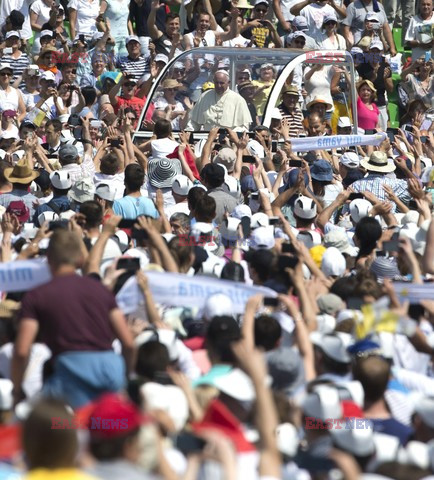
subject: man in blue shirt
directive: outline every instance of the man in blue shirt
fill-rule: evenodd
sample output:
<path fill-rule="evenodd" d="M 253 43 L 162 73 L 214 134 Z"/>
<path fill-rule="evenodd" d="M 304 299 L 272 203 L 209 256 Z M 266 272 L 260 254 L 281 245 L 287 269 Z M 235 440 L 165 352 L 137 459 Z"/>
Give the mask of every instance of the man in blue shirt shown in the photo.
<path fill-rule="evenodd" d="M 125 177 L 124 181 L 126 190 L 126 194 L 122 199 L 114 201 L 113 208 L 114 213 L 121 216 L 125 219 L 135 220 L 138 216 L 143 215 L 155 218 L 160 217 L 152 200 L 146 197 L 143 197 L 140 190 L 144 182 L 145 173 L 143 168 L 137 164 L 129 164 L 126 168 L 124 173 Z"/>

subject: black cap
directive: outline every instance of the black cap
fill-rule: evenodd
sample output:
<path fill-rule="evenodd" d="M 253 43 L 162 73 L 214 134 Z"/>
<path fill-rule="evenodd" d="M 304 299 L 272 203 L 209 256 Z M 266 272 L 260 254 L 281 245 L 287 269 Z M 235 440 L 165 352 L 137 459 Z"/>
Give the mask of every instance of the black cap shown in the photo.
<path fill-rule="evenodd" d="M 229 316 L 217 316 L 212 319 L 208 327 L 206 337 L 211 340 L 212 344 L 223 347 L 227 347 L 230 342 L 235 342 L 241 340 L 241 332 L 240 328 L 238 324 L 234 318 Z"/>

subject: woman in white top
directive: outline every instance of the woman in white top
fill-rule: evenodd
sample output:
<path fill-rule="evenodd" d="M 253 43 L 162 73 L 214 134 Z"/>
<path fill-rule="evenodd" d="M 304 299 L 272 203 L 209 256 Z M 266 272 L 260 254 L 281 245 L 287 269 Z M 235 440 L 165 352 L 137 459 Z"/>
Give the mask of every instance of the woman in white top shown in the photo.
<path fill-rule="evenodd" d="M 30 17 L 32 30 L 36 32 L 40 32 L 42 26 L 50 20 L 50 13 L 55 2 L 52 0 L 37 0 L 30 6 Z"/>
<path fill-rule="evenodd" d="M 333 105 L 333 100 L 331 94 L 331 81 L 335 72 L 332 66 L 328 66 L 316 64 L 311 67 L 306 68 L 304 73 L 305 87 L 307 94 L 305 98 L 304 110 L 307 110 L 306 106 L 317 97 L 322 97 L 328 104 Z M 331 114 L 326 116 L 326 120 L 330 118 Z"/>
<path fill-rule="evenodd" d="M 170 121 L 165 119 L 160 119 L 155 122 L 153 136 L 151 140 L 139 146 L 139 149 L 153 158 L 165 158 L 174 152 L 174 150 L 180 145 L 172 137 L 172 130 Z"/>
<path fill-rule="evenodd" d="M 68 7 L 70 18 L 70 26 L 71 38 L 75 39 L 77 35 L 83 34 L 88 35 L 92 35 L 97 32 L 96 21 L 99 14 L 100 8 L 99 0 L 70 0 Z"/>
<path fill-rule="evenodd" d="M 20 91 L 9 84 L 12 78 L 13 72 L 11 68 L 7 66 L 0 69 L 0 104 L 2 108 L 2 111 L 9 110 L 13 110 L 18 112 L 18 121 L 21 122 L 26 115 L 26 111 L 24 101 Z"/>
<path fill-rule="evenodd" d="M 321 49 L 334 50 L 346 50 L 346 43 L 344 37 L 337 33 L 337 29 L 338 21 L 335 12 L 327 15 L 324 18 L 321 34 L 317 41 Z"/>
<path fill-rule="evenodd" d="M 168 114 L 170 109 L 171 126 L 174 131 L 184 130 L 189 117 L 185 114 L 185 109 L 182 103 L 175 99 L 178 90 L 182 85 L 173 79 L 166 79 L 162 84 L 163 96 L 156 99 L 154 105 L 157 110 L 165 110 Z"/>

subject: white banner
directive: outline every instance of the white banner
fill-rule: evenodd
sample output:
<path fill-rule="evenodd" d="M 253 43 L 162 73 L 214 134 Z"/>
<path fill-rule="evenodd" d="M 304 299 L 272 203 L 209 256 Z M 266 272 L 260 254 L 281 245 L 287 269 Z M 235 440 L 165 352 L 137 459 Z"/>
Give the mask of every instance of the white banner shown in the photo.
<path fill-rule="evenodd" d="M 51 273 L 45 260 L 22 260 L 10 262 L 0 263 L 0 292 L 9 292 L 26 291 L 48 282 L 51 278 Z"/>
<path fill-rule="evenodd" d="M 374 135 L 345 135 L 325 136 L 313 137 L 291 138 L 292 151 L 301 152 L 316 150 L 328 150 L 334 148 L 344 148 L 352 146 L 360 145 L 360 146 L 364 145 L 379 146 L 387 137 L 386 133 L 382 132 Z"/>
<path fill-rule="evenodd" d="M 266 287 L 249 286 L 245 284 L 203 276 L 188 276 L 184 274 L 155 272 L 150 271 L 146 273 L 154 300 L 157 303 L 175 307 L 195 307 L 202 308 L 207 298 L 214 293 L 222 293 L 228 296 L 232 300 L 236 313 L 244 312 L 246 301 L 255 294 L 262 294 L 269 297 L 277 297 L 276 292 Z M 116 299 L 119 306 L 125 314 L 133 313 L 145 301 L 134 277 L 131 277 L 124 285 L 118 293 Z"/>
<path fill-rule="evenodd" d="M 423 300 L 434 300 L 434 285 L 430 282 L 422 284 L 418 284 L 401 282 L 394 282 L 393 287 L 401 302 L 408 301 L 412 304 L 416 304 Z"/>

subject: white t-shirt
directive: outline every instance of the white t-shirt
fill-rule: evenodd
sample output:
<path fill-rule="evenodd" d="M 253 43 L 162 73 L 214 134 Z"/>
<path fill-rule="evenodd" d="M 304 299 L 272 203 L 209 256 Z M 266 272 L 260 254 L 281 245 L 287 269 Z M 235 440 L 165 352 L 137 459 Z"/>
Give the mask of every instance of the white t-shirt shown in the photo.
<path fill-rule="evenodd" d="M 23 28 L 20 30 L 21 38 L 27 40 L 32 37 L 32 32 L 29 13 L 29 7 L 31 3 L 31 0 L 2 0 L 0 3 L 0 26 L 5 24 L 6 17 L 8 17 L 13 10 L 17 10 L 24 15 L 24 19 Z"/>
<path fill-rule="evenodd" d="M 248 45 L 250 41 L 241 35 L 241 34 L 236 37 L 230 40 L 226 41 L 222 43 L 222 46 L 227 47 L 238 47 L 238 48 L 242 47 L 246 47 Z"/>
<path fill-rule="evenodd" d="M 168 138 L 163 138 L 151 141 L 152 158 L 164 158 L 168 155 L 174 152 L 174 151 L 179 145 L 177 142 Z"/>
<path fill-rule="evenodd" d="M 165 110 L 168 105 L 169 105 L 167 101 L 164 97 L 158 97 L 154 103 L 155 109 L 161 110 Z M 171 121 L 172 130 L 176 131 L 180 130 L 180 118 L 179 116 L 177 117 Z M 177 101 L 176 101 L 175 105 L 174 112 L 183 112 L 185 111 L 184 107 L 181 102 Z"/>
<path fill-rule="evenodd" d="M 36 22 L 40 27 L 49 21 L 50 17 L 50 15 L 51 7 L 47 6 L 45 2 L 42 0 L 37 0 L 31 5 L 30 10 L 38 15 L 37 22 Z"/>
<path fill-rule="evenodd" d="M 99 172 L 94 175 L 93 179 L 95 186 L 101 183 L 110 185 L 115 191 L 115 200 L 123 198 L 125 189 L 124 180 L 124 173 L 120 173 L 112 175 L 108 175 Z"/>
<path fill-rule="evenodd" d="M 3 111 L 8 109 L 17 111 L 19 104 L 19 97 L 21 94 L 18 89 L 11 87 L 7 93 L 4 89 L 0 89 L 0 104 Z"/>
<path fill-rule="evenodd" d="M 71 0 L 68 4 L 68 8 L 76 9 L 77 13 L 76 30 L 77 35 L 82 34 L 88 34 L 97 32 L 95 21 L 98 16 L 99 12 L 99 0 L 94 0 L 90 3 L 86 0 Z"/>
<path fill-rule="evenodd" d="M 324 16 L 331 14 L 336 14 L 335 10 L 331 6 L 327 4 L 322 6 L 315 3 L 306 6 L 301 10 L 300 15 L 305 17 L 307 21 L 308 25 L 308 30 L 306 34 L 315 38 L 317 36 L 321 33 L 321 29 L 323 24 Z"/>
<path fill-rule="evenodd" d="M 426 34 L 431 37 L 431 28 L 434 23 L 434 13 L 430 18 L 426 20 L 422 20 L 420 16 L 416 15 L 410 19 L 410 21 L 405 37 L 405 42 L 408 42 L 412 40 L 420 41 L 422 40 L 421 35 Z M 426 51 L 430 50 L 419 47 L 414 47 L 412 50 L 412 61 L 416 60 L 422 56 L 424 56 Z"/>
<path fill-rule="evenodd" d="M 210 47 L 211 46 L 215 46 L 216 42 L 216 37 L 214 31 L 210 30 L 209 30 L 205 33 L 204 37 L 200 43 L 199 47 L 206 46 Z M 194 47 L 194 39 L 197 33 L 197 31 L 196 30 L 192 32 L 185 35 L 184 38 L 187 38 L 192 48 Z"/>

